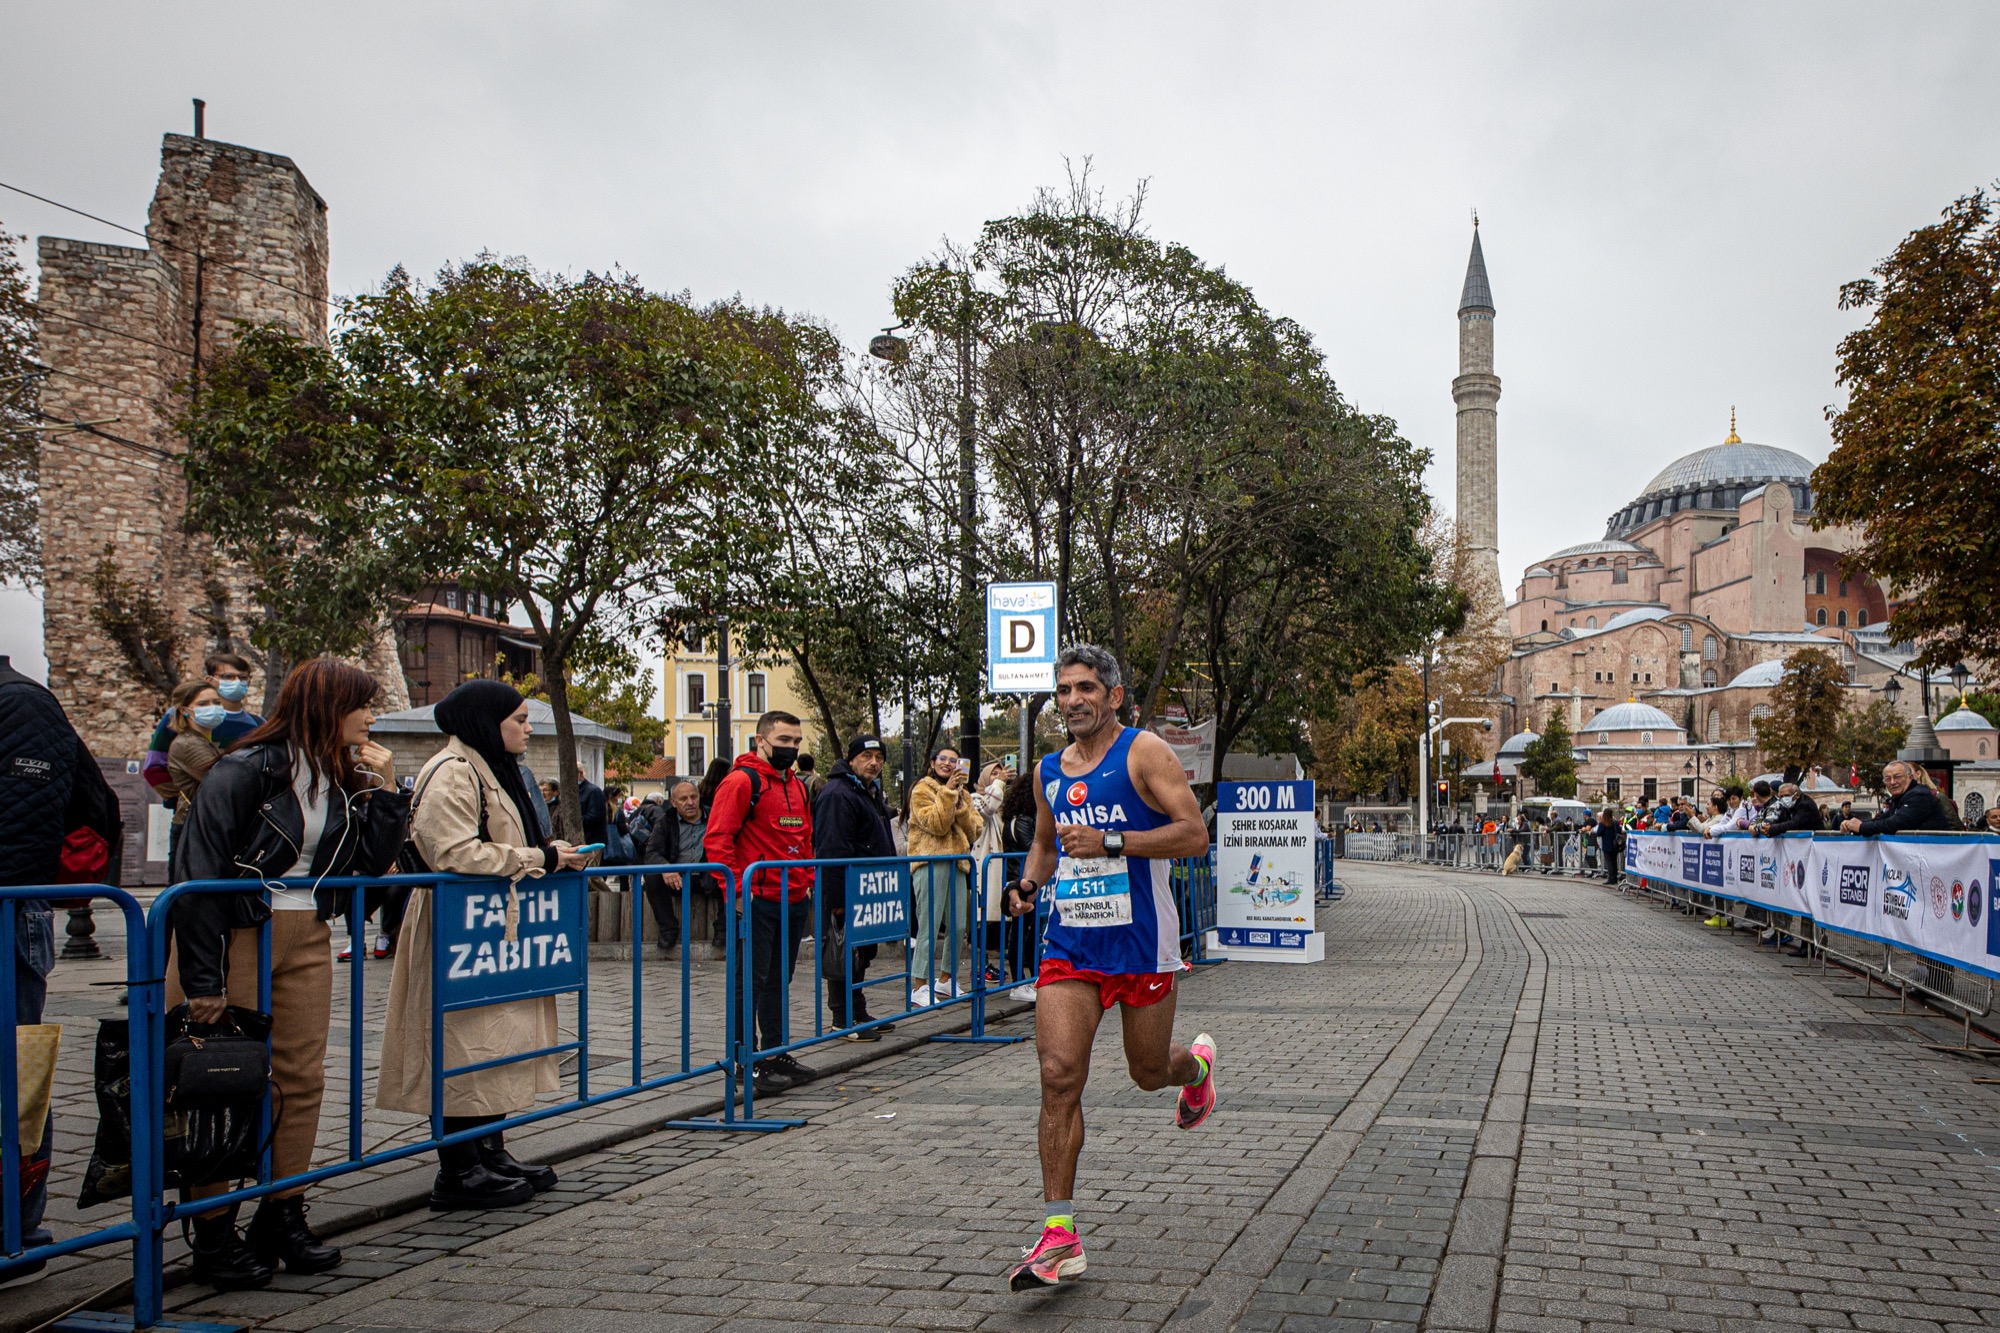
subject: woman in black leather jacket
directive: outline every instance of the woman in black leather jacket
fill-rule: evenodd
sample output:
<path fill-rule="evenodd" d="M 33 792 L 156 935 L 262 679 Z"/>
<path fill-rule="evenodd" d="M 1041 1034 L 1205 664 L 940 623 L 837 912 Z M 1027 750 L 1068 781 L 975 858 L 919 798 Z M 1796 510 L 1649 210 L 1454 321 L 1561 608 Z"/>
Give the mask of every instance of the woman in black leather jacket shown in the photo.
<path fill-rule="evenodd" d="M 332 962 L 329 925 L 347 891 L 320 887 L 323 880 L 344 875 L 378 875 L 391 870 L 407 834 L 407 797 L 396 788 L 390 751 L 368 739 L 378 684 L 368 673 L 332 658 L 303 662 L 287 676 L 268 721 L 238 742 L 211 768 L 197 793 L 173 869 L 176 881 L 247 880 L 243 891 L 185 893 L 174 901 L 167 1005 L 186 1002 L 191 1023 L 220 1022 L 228 1006 L 257 1007 L 260 923 L 271 921 L 272 1170 L 279 1178 L 309 1170 L 318 1126 L 331 1007 Z M 194 1218 L 193 1257 L 196 1278 L 224 1289 L 263 1286 L 280 1260 L 294 1273 L 322 1272 L 340 1263 L 340 1251 L 319 1241 L 306 1223 L 302 1189 L 263 1198 L 245 1237 L 236 1231 L 234 1208 Z M 225 1190 L 220 1182 L 188 1191 L 196 1199 Z"/>

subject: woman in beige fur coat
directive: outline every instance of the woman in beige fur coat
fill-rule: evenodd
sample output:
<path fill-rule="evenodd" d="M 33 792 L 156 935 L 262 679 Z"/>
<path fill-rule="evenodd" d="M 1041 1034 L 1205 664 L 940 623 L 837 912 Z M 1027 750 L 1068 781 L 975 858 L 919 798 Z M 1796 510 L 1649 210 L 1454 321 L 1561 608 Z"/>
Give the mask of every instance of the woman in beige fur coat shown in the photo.
<path fill-rule="evenodd" d="M 517 912 L 512 889 L 522 878 L 584 867 L 588 860 L 558 841 L 537 845 L 538 822 L 519 765 L 530 731 L 525 700 L 516 690 L 496 680 L 473 680 L 456 688 L 434 708 L 434 717 L 449 741 L 423 768 L 415 784 L 410 836 L 425 863 L 437 872 L 508 879 L 510 931 Z M 376 1106 L 429 1115 L 432 1077 L 431 1026 L 432 892 L 421 888 L 412 894 L 392 973 Z M 439 1149 L 440 1167 L 429 1202 L 435 1210 L 516 1206 L 557 1182 L 553 1169 L 519 1162 L 507 1152 L 500 1132 Z M 449 1012 L 443 1022 L 445 1067 L 454 1068 L 559 1044 L 555 998 L 541 997 Z M 457 1133 L 528 1110 L 538 1094 L 558 1090 L 554 1057 L 540 1057 L 450 1077 L 443 1092 L 444 1134 Z"/>

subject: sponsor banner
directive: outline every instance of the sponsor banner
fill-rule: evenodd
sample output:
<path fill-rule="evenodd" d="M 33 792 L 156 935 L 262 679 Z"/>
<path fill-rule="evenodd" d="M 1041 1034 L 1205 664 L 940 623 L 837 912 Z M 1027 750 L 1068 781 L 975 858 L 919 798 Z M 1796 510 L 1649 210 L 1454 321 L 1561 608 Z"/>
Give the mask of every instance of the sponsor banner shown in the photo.
<path fill-rule="evenodd" d="M 510 889 L 504 880 L 472 880 L 463 888 L 449 884 L 432 891 L 440 999 L 447 1009 L 579 990 L 584 984 L 587 959 L 588 918 L 585 877 L 570 875 L 522 881 L 514 895 L 514 929 L 508 930 Z"/>
<path fill-rule="evenodd" d="M 1956 835 L 1916 835 L 1875 839 L 1807 834 L 1765 839 L 1738 833 L 1707 840 L 1691 834 L 1628 833 L 1627 872 L 1813 919 L 1829 929 L 1893 945 L 1990 976 L 2000 976 L 2000 888 L 2000 837 Z"/>
<path fill-rule="evenodd" d="M 845 937 L 848 947 L 896 942 L 909 935 L 908 905 L 910 898 L 908 862 L 885 866 L 851 866 L 846 868 L 847 917 Z"/>
<path fill-rule="evenodd" d="M 1183 719 L 1178 721 L 1170 719 L 1156 720 L 1149 728 L 1172 747 L 1182 766 L 1186 780 L 1192 785 L 1202 785 L 1214 781 L 1216 726 L 1214 718 L 1191 726 Z"/>
<path fill-rule="evenodd" d="M 1313 781 L 1229 782 L 1218 784 L 1215 865 L 1217 888 L 1216 927 L 1219 944 L 1305 950 L 1315 930 L 1314 882 L 1317 835 Z"/>

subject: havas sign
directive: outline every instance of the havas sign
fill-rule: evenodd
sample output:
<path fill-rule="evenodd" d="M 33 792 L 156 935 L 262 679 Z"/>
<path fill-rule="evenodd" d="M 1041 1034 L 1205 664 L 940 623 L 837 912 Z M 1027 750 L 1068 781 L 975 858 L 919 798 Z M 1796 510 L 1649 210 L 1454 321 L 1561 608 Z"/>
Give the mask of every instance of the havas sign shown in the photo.
<path fill-rule="evenodd" d="M 987 586 L 988 643 L 987 648 L 988 689 L 996 693 L 1030 693 L 1054 691 L 1057 635 L 1055 583 L 994 583 Z"/>

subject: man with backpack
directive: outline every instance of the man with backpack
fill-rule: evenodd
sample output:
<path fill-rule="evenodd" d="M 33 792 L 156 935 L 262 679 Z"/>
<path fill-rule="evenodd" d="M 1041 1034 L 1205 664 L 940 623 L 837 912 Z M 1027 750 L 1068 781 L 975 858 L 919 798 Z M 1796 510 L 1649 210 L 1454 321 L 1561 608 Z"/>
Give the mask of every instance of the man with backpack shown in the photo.
<path fill-rule="evenodd" d="M 759 717 L 751 751 L 740 756 L 716 789 L 704 839 L 707 860 L 727 866 L 734 876 L 734 909 L 749 919 L 749 962 L 755 1051 L 784 1045 L 786 1000 L 802 937 L 812 933 L 812 867 L 760 869 L 745 882 L 745 871 L 756 861 L 804 861 L 813 855 L 812 809 L 804 784 L 793 770 L 804 735 L 799 717 L 775 709 Z M 778 1092 L 816 1078 L 817 1074 L 785 1052 L 755 1062 L 752 1086 L 757 1093 Z M 740 959 L 736 975 L 739 982 L 746 969 Z"/>

